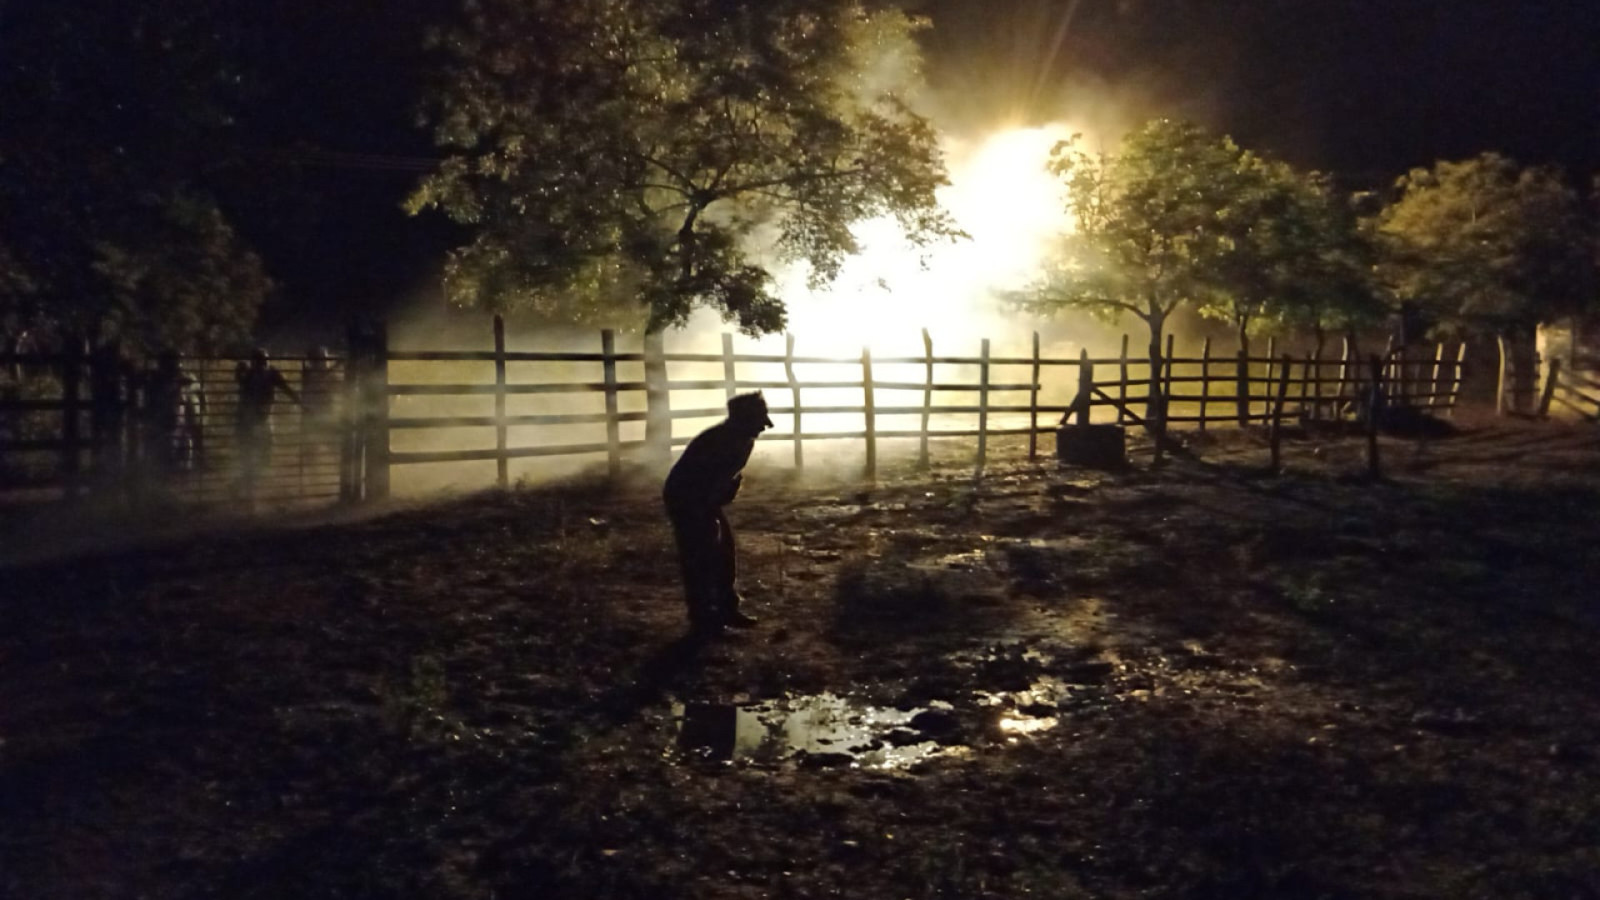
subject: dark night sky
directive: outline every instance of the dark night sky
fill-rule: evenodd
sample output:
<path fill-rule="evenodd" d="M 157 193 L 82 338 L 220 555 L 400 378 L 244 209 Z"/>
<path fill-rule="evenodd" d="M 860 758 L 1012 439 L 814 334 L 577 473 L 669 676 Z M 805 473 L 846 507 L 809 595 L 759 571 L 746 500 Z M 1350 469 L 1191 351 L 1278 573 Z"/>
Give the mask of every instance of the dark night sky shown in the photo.
<path fill-rule="evenodd" d="M 937 23 L 930 40 L 931 77 L 944 93 L 986 83 L 1002 85 L 1003 102 L 1033 101 L 1017 113 L 1043 119 L 1090 104 L 1100 87 L 1147 112 L 1188 116 L 1232 135 L 1246 146 L 1276 153 L 1302 165 L 1387 178 L 1413 166 L 1494 149 L 1528 162 L 1555 162 L 1590 171 L 1600 166 L 1600 5 L 1589 0 L 1047 0 L 984 3 L 973 0 L 928 0 L 923 8 Z"/>
<path fill-rule="evenodd" d="M 1581 178 L 1600 169 L 1600 2 L 1590 0 L 925 0 L 912 6 L 935 22 L 925 41 L 937 106 L 957 129 L 1097 116 L 1126 126 L 1152 114 L 1185 116 L 1303 166 L 1334 170 L 1352 187 L 1384 184 L 1409 167 L 1496 149 L 1527 163 L 1559 163 Z M 400 157 L 428 156 L 432 148 L 412 123 L 423 58 L 415 46 L 422 24 L 445 0 L 385 4 L 268 4 L 257 52 L 278 63 L 273 90 L 244 123 L 267 145 Z M 378 308 L 427 290 L 450 232 L 436 221 L 406 219 L 397 207 L 416 174 L 376 165 L 275 167 L 261 176 L 305 191 L 249 189 L 243 225 L 263 246 L 284 291 L 265 323 L 268 331 L 309 311 L 331 323 L 336 307 Z"/>

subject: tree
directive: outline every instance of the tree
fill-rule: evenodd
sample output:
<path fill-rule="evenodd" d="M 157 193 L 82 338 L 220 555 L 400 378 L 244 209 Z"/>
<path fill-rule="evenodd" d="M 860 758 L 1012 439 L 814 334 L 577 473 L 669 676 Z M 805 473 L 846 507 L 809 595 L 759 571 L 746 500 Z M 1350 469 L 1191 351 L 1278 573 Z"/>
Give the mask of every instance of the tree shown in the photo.
<path fill-rule="evenodd" d="M 1052 153 L 1049 169 L 1065 182 L 1067 210 L 1075 224 L 1061 242 L 1045 276 L 1020 299 L 1025 307 L 1045 314 L 1079 309 L 1111 320 L 1130 313 L 1148 326 L 1152 389 L 1162 369 L 1162 339 L 1167 320 L 1180 306 L 1200 304 L 1215 294 L 1221 255 L 1231 247 L 1226 223 L 1247 154 L 1227 138 L 1217 138 L 1190 124 L 1156 119 L 1124 138 L 1115 154 L 1087 154 L 1074 139 L 1057 144 Z"/>
<path fill-rule="evenodd" d="M 145 4 L 87 0 L 81 3 L 8 6 L 0 33 L 0 108 L 7 110 L 0 136 L 0 333 L 12 347 L 28 336 L 41 344 L 120 340 L 137 353 L 165 346 L 216 347 L 246 336 L 269 285 L 258 259 L 238 238 L 196 176 L 217 163 L 219 142 L 228 129 L 227 94 L 234 82 L 213 9 L 183 0 Z"/>
<path fill-rule="evenodd" d="M 766 266 L 770 260 L 807 262 L 816 285 L 831 280 L 857 247 L 850 225 L 870 217 L 894 215 L 912 241 L 924 244 L 957 234 L 933 194 L 947 179 L 933 129 L 904 99 L 920 78 L 913 33 L 920 23 L 892 10 L 871 10 L 852 0 L 480 0 L 469 5 L 466 25 L 440 38 L 455 60 L 428 113 L 438 143 L 453 153 L 408 201 L 413 212 L 432 207 L 477 230 L 472 243 L 455 251 L 447 264 L 447 293 L 456 304 L 580 321 L 643 322 L 651 333 L 684 323 L 695 306 L 708 305 L 752 335 L 782 329 L 786 317 Z"/>
<path fill-rule="evenodd" d="M 1401 302 L 1414 305 L 1445 330 L 1528 338 L 1540 322 L 1582 311 L 1592 300 L 1595 273 L 1577 195 L 1553 168 L 1523 168 L 1499 154 L 1485 153 L 1467 161 L 1440 161 L 1430 169 L 1415 169 L 1397 181 L 1400 198 L 1380 212 L 1376 225 L 1383 251 L 1382 278 Z"/>
<path fill-rule="evenodd" d="M 1326 177 L 1318 173 L 1301 173 L 1285 163 L 1244 154 L 1230 188 L 1233 198 L 1219 216 L 1226 238 L 1213 262 L 1215 287 L 1200 308 L 1202 315 L 1231 322 L 1237 330 L 1241 350 L 1248 353 L 1248 338 L 1254 328 L 1268 325 L 1310 330 L 1320 356 L 1329 330 L 1353 331 L 1381 320 L 1386 310 L 1371 279 L 1373 252 L 1350 205 L 1336 195 Z"/>

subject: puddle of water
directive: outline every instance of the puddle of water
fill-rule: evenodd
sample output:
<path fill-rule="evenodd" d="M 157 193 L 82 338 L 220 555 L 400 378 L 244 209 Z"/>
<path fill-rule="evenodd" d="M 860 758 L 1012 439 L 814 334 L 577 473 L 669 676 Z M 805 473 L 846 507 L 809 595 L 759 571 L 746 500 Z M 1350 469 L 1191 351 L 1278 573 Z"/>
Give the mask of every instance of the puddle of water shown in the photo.
<path fill-rule="evenodd" d="M 902 710 L 861 705 L 830 693 L 751 704 L 674 704 L 673 714 L 679 728 L 674 753 L 693 759 L 772 765 L 793 762 L 808 765 L 879 769 L 901 769 L 932 758 L 960 756 L 970 752 L 969 747 L 941 745 L 912 723 L 926 709 Z"/>

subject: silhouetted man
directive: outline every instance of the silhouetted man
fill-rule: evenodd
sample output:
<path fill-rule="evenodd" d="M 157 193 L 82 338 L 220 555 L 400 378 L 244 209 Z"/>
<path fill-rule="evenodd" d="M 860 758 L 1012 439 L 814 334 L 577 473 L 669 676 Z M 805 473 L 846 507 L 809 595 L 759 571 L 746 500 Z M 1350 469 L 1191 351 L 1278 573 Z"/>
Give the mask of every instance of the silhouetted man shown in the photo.
<path fill-rule="evenodd" d="M 740 610 L 742 598 L 736 589 L 736 547 L 733 532 L 722 507 L 734 499 L 742 483 L 742 471 L 751 454 L 755 440 L 764 430 L 773 426 L 764 397 L 759 392 L 735 396 L 728 401 L 728 419 L 703 431 L 688 445 L 666 479 L 663 496 L 674 531 L 692 631 L 700 636 L 718 633 L 725 627 L 751 627 L 757 620 Z"/>
<path fill-rule="evenodd" d="M 298 405 L 301 401 L 279 370 L 271 365 L 268 351 L 256 347 L 249 362 L 239 362 L 235 371 L 238 393 L 236 436 L 241 465 L 241 488 L 247 499 L 253 500 L 258 479 L 270 464 L 273 434 L 272 423 L 272 409 L 277 393 L 282 392 Z"/>

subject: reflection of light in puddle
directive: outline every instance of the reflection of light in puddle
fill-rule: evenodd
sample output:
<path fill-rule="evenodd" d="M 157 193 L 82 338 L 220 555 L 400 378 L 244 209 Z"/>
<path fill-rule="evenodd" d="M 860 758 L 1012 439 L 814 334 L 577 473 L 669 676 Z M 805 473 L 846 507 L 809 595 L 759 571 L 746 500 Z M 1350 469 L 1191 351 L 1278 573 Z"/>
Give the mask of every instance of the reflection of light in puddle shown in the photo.
<path fill-rule="evenodd" d="M 972 551 L 949 554 L 934 559 L 926 566 L 954 569 L 973 569 L 985 566 L 987 561 L 987 553 L 982 549 Z"/>
<path fill-rule="evenodd" d="M 1072 687 L 1057 679 L 1047 676 L 1036 681 L 1025 690 L 1008 692 L 981 691 L 976 694 L 978 703 L 983 706 L 1003 708 L 996 723 L 998 730 L 1014 742 L 1016 735 L 1034 734 L 1052 729 L 1060 724 L 1060 717 L 1048 714 L 1032 715 L 1025 711 L 1031 709 L 1053 711 L 1072 696 Z"/>
<path fill-rule="evenodd" d="M 910 726 L 920 710 L 902 711 L 897 709 L 856 705 L 840 697 L 827 693 L 755 704 L 674 704 L 673 714 L 678 724 L 677 751 L 696 759 L 769 764 L 809 758 L 852 767 L 886 769 L 904 768 L 931 758 L 965 755 L 970 749 L 962 746 L 942 746 Z"/>
<path fill-rule="evenodd" d="M 1033 717 L 1018 715 L 1002 715 L 998 722 L 999 729 L 1004 733 L 1013 735 L 1020 734 L 1030 734 L 1056 727 L 1060 720 L 1056 717 Z"/>

